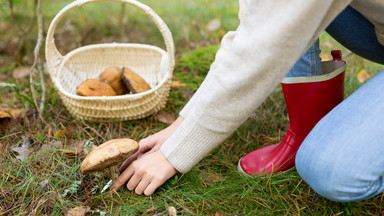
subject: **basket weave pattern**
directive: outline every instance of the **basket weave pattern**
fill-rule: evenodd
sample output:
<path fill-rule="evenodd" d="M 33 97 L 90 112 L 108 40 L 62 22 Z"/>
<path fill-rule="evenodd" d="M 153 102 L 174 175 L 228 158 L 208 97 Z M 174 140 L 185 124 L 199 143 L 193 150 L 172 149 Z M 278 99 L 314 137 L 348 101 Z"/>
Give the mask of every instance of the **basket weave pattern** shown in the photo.
<path fill-rule="evenodd" d="M 49 73 L 52 80 L 65 106 L 68 110 L 75 118 L 91 121 L 122 120 L 130 120 L 143 118 L 155 113 L 165 106 L 170 89 L 174 64 L 174 47 L 171 33 L 166 25 L 163 21 L 152 9 L 145 5 L 134 0 L 77 0 L 68 5 L 57 14 L 51 23 L 47 34 L 45 54 Z M 92 2 L 98 2 L 103 1 L 123 2 L 136 7 L 140 9 L 153 20 L 156 25 L 163 36 L 166 47 L 166 51 L 158 47 L 144 44 L 120 43 L 112 43 L 89 45 L 78 48 L 70 52 L 64 56 L 58 51 L 55 45 L 53 36 L 57 24 L 64 15 L 73 9 Z M 91 78 L 98 79 L 99 74 L 110 66 L 116 66 L 121 67 L 125 66 L 130 68 L 141 76 L 148 82 L 152 89 L 148 91 L 136 94 L 131 94 L 115 96 L 92 97 L 76 96 L 76 88 L 84 81 Z"/>

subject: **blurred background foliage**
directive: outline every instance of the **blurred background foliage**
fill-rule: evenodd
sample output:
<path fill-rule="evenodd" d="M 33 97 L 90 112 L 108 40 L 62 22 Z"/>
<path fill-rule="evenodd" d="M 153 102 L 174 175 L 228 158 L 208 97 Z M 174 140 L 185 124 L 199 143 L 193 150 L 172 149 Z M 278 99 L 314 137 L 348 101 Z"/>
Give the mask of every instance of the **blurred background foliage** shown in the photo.
<path fill-rule="evenodd" d="M 89 44 L 115 42 L 123 42 L 149 44 L 164 47 L 161 35 L 151 19 L 136 7 L 118 2 L 95 2 L 75 9 L 65 15 L 57 27 L 55 33 L 55 43 L 62 55 L 76 48 Z M 172 32 L 177 52 L 184 49 L 193 49 L 218 43 L 223 35 L 230 30 L 234 30 L 238 24 L 237 12 L 239 4 L 235 1 L 219 1 L 199 0 L 191 1 L 183 0 L 173 1 L 143 0 L 142 2 L 152 8 L 164 21 Z M 0 66 L 7 66 L 32 63 L 31 54 L 35 45 L 37 36 L 37 23 L 34 11 L 35 1 L 31 0 L 2 0 L 0 4 Z M 42 0 L 42 6 L 45 34 L 54 16 L 64 7 L 72 1 L 66 0 Z M 42 48 L 41 57 L 45 56 Z"/>

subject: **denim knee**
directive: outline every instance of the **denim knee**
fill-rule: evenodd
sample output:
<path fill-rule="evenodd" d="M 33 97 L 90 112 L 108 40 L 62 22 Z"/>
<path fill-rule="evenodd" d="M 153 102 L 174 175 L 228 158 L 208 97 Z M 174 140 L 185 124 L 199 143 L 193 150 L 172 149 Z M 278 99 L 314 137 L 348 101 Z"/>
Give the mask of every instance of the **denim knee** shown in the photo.
<path fill-rule="evenodd" d="M 353 164 L 343 163 L 343 156 L 338 157 L 334 154 L 330 154 L 330 149 L 322 145 L 323 140 L 319 137 L 315 139 L 306 139 L 301 146 L 296 156 L 296 168 L 299 174 L 303 179 L 315 192 L 328 199 L 333 201 L 344 202 L 365 200 L 374 196 L 377 195 L 378 191 L 382 191 L 384 186 L 383 178 L 378 175 L 372 175 L 368 173 L 364 173 L 364 170 L 353 171 Z M 330 146 L 338 146 L 334 145 L 330 144 Z"/>
<path fill-rule="evenodd" d="M 339 178 L 335 178 L 335 173 L 332 169 L 334 162 L 328 158 L 324 157 L 322 153 L 315 149 L 311 150 L 306 143 L 303 143 L 299 149 L 296 156 L 295 163 L 296 168 L 299 174 L 308 185 L 317 193 L 323 196 L 328 199 L 335 201 L 349 201 L 347 200 L 340 200 L 337 196 L 337 188 L 334 186 L 339 184 L 334 181 L 344 181 Z M 342 173 L 337 173 L 340 175 Z"/>

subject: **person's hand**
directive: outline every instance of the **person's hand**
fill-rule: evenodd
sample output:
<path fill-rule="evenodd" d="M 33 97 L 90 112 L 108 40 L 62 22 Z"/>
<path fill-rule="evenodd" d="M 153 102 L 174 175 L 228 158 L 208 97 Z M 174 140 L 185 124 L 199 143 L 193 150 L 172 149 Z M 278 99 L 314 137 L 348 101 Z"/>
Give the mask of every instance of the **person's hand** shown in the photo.
<path fill-rule="evenodd" d="M 161 145 L 170 137 L 182 122 L 184 120 L 183 119 L 180 115 L 171 125 L 155 134 L 152 135 L 147 137 L 148 138 L 142 139 L 139 143 L 139 150 L 134 154 L 126 159 L 120 167 L 120 172 L 123 172 L 128 166 L 130 164 L 135 160 L 145 155 L 153 152 L 159 150 Z"/>
<path fill-rule="evenodd" d="M 127 187 L 128 189 L 135 192 L 140 195 L 144 193 L 147 197 L 148 196 L 152 195 L 157 188 L 170 178 L 178 172 L 169 161 L 163 155 L 160 150 L 156 150 L 158 151 L 151 152 L 147 154 L 132 162 L 124 171 L 118 178 L 112 186 L 110 190 L 117 190 L 123 186 L 128 180 Z"/>
<path fill-rule="evenodd" d="M 135 190 L 139 194 L 151 195 L 156 189 L 168 179 L 178 172 L 159 150 L 161 146 L 173 133 L 184 119 L 182 117 L 178 117 L 175 122 L 168 127 L 161 131 L 144 139 L 139 142 L 139 150 L 135 154 L 131 156 L 121 165 L 120 170 L 122 173 L 110 189 L 116 190 L 120 189 L 123 184 L 128 181 L 127 186 L 129 190 Z M 146 191 L 143 185 L 136 181 L 138 180 L 150 183 L 153 182 L 153 185 L 146 185 L 150 188 Z M 160 168 L 152 169 L 152 167 L 156 167 L 161 164 Z M 157 162 L 152 165 L 153 160 Z M 151 169 L 154 172 L 150 173 Z"/>

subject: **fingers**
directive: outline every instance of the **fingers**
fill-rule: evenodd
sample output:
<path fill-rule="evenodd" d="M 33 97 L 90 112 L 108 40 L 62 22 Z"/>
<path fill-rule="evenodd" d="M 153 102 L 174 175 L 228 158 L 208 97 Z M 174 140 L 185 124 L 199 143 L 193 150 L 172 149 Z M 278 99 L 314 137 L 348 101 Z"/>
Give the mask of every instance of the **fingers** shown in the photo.
<path fill-rule="evenodd" d="M 165 181 L 163 182 L 159 181 L 156 181 L 152 182 L 146 187 L 144 191 L 144 195 L 149 196 L 153 194 L 157 188 L 161 186 Z"/>
<path fill-rule="evenodd" d="M 119 171 L 122 172 L 135 160 L 139 157 L 142 153 L 138 151 L 139 152 L 137 152 L 126 159 L 121 166 L 120 165 Z"/>
<path fill-rule="evenodd" d="M 160 146 L 156 146 L 154 147 L 148 151 L 138 156 L 138 158 L 140 158 L 148 155 L 149 154 L 153 153 L 159 150 L 160 148 Z"/>
<path fill-rule="evenodd" d="M 176 170 L 173 166 L 164 156 L 160 151 L 156 151 L 152 153 L 142 157 L 130 164 L 127 168 L 116 181 L 112 186 L 111 190 L 118 190 L 121 186 L 127 182 L 127 188 L 135 192 L 140 195 L 144 193 L 144 194 L 148 196 L 154 193 L 156 189 L 160 186 L 171 177 L 176 174 Z"/>
<path fill-rule="evenodd" d="M 134 154 L 127 158 L 120 167 L 118 171 L 122 172 L 135 160 L 143 154 L 147 152 L 152 149 L 156 144 L 156 139 L 153 135 L 141 140 L 139 143 L 139 150 Z"/>
<path fill-rule="evenodd" d="M 128 191 L 129 190 L 134 190 L 143 178 L 137 170 L 136 170 L 132 177 L 129 180 L 127 184 Z"/>
<path fill-rule="evenodd" d="M 127 189 L 132 191 L 134 190 L 136 194 L 140 195 L 145 194 L 143 195 L 149 196 L 153 194 L 157 188 L 163 184 L 167 179 L 158 179 L 154 176 L 149 176 L 147 173 L 145 176 L 141 176 L 139 173 L 135 173 L 131 178 L 127 184 Z"/>
<path fill-rule="evenodd" d="M 115 183 L 111 186 L 111 190 L 116 190 L 116 191 L 120 189 L 132 176 L 134 174 L 134 170 L 132 169 L 127 169 L 116 179 Z"/>
<path fill-rule="evenodd" d="M 149 149 L 153 147 L 157 142 L 157 136 L 155 135 L 151 135 L 139 141 L 139 146 L 142 148 Z"/>
<path fill-rule="evenodd" d="M 129 190 L 133 190 L 134 189 L 136 194 L 140 195 L 144 193 L 145 190 L 150 183 L 151 182 L 147 179 L 142 179 L 139 183 L 135 188 Z"/>

